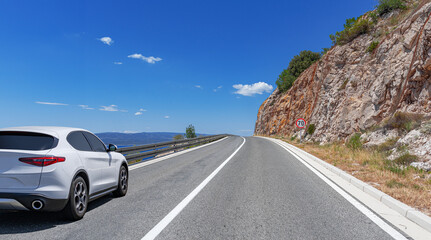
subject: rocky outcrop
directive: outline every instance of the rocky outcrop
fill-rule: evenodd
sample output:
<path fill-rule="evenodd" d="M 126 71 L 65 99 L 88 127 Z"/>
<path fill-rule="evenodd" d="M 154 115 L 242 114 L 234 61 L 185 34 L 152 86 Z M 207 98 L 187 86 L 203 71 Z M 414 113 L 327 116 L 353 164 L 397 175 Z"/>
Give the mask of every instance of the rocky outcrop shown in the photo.
<path fill-rule="evenodd" d="M 303 72 L 288 91 L 282 94 L 276 89 L 259 109 L 255 130 L 255 135 L 275 135 L 290 136 L 298 132 L 295 123 L 296 119 L 301 118 L 307 119 L 308 125 L 314 124 L 316 128 L 311 138 L 316 141 L 325 142 L 343 140 L 354 133 L 371 128 L 391 116 L 397 111 L 427 115 L 431 114 L 431 20 L 431 3 L 424 2 L 409 12 L 395 13 L 401 20 L 396 26 L 389 26 L 393 16 L 386 16 L 386 20 L 380 21 L 371 33 L 362 35 L 351 42 L 341 46 L 335 46 L 324 55 L 322 59 Z M 380 42 L 377 48 L 371 53 L 366 50 L 375 39 Z"/>

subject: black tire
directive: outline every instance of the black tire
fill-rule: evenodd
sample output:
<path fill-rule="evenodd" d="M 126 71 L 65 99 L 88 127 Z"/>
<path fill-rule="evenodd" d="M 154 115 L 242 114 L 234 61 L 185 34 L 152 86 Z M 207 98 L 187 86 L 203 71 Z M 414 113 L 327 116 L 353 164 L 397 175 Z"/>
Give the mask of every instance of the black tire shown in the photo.
<path fill-rule="evenodd" d="M 88 202 L 88 189 L 87 185 L 85 181 L 82 177 L 78 176 L 72 182 L 69 195 L 69 200 L 66 206 L 63 210 L 63 212 L 67 219 L 74 221 L 82 219 L 85 214 L 87 210 Z"/>
<path fill-rule="evenodd" d="M 120 168 L 119 174 L 118 185 L 117 189 L 113 192 L 113 195 L 116 197 L 122 197 L 126 195 L 128 188 L 128 172 L 125 166 L 123 164 Z"/>

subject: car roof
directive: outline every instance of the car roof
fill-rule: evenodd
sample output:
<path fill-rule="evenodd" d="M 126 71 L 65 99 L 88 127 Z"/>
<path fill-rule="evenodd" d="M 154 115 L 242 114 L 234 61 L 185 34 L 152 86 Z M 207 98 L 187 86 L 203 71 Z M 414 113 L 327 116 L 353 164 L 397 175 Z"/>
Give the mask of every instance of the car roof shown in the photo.
<path fill-rule="evenodd" d="M 34 132 L 57 136 L 67 135 L 69 133 L 73 131 L 89 131 L 84 129 L 78 128 L 65 127 L 51 126 L 23 126 L 21 127 L 16 127 L 4 128 L 0 129 L 0 131 L 17 131 L 30 132 Z"/>

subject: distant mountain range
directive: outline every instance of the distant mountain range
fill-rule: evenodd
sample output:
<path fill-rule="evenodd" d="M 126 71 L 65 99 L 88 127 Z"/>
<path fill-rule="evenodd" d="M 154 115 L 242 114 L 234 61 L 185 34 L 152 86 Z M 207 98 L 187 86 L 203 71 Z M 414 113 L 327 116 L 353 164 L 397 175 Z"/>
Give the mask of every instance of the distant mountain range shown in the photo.
<path fill-rule="evenodd" d="M 142 145 L 146 144 L 164 142 L 168 141 L 172 141 L 174 136 L 179 134 L 184 135 L 183 133 L 165 132 L 153 132 L 131 133 L 106 132 L 102 133 L 95 133 L 105 144 L 111 144 L 109 143 L 115 144 L 119 146 L 130 145 Z M 196 134 L 199 136 L 206 136 L 209 134 Z"/>

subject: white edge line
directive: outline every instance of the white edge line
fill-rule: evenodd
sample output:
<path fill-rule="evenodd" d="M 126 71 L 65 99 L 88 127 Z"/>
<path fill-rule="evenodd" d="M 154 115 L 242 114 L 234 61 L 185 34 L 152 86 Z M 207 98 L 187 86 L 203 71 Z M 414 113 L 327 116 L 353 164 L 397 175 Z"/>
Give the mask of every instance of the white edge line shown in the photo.
<path fill-rule="evenodd" d="M 166 160 L 170 158 L 174 157 L 193 151 L 199 149 L 203 147 L 209 146 L 213 144 L 217 143 L 230 137 L 223 137 L 223 138 L 216 141 L 212 142 L 196 147 L 178 152 L 170 154 L 169 155 L 154 159 L 155 160 L 150 160 L 135 164 L 129 166 L 129 171 L 134 170 L 143 167 L 162 161 Z"/>
<path fill-rule="evenodd" d="M 185 198 L 172 210 L 155 226 L 140 240 L 151 240 L 158 236 L 163 229 L 185 208 L 202 189 L 208 184 L 221 169 L 225 166 L 242 147 L 245 143 L 247 139 L 243 138 L 243 143 L 215 170 L 200 184 Z"/>
<path fill-rule="evenodd" d="M 361 203 L 355 199 L 342 189 L 331 181 L 328 178 L 318 171 L 308 163 L 302 159 L 294 152 L 283 145 L 279 142 L 271 139 L 267 139 L 272 141 L 280 146 L 290 153 L 314 173 L 326 183 L 342 196 L 361 212 L 392 237 L 395 239 L 407 239 L 398 231 L 385 222 L 379 217 Z"/>

